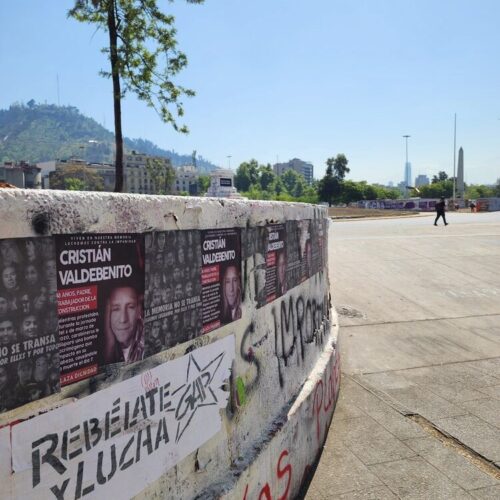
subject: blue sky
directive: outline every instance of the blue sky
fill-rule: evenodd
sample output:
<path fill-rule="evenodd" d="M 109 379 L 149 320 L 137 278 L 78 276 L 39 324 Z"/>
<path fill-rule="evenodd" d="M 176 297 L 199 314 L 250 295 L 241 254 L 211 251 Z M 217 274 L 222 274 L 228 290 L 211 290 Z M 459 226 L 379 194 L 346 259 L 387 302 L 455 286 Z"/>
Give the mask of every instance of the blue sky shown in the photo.
<path fill-rule="evenodd" d="M 405 155 L 403 134 L 409 134 L 409 154 L 414 176 L 420 173 L 431 176 L 441 170 L 453 173 L 453 115 L 457 112 L 457 147 L 464 147 L 466 180 L 470 183 L 494 183 L 500 174 L 500 2 L 496 0 L 278 0 L 206 0 L 205 5 L 190 5 L 179 0 L 174 4 L 158 1 L 176 15 L 179 46 L 189 57 L 189 67 L 175 80 L 195 90 L 198 96 L 185 102 L 185 121 L 192 133 L 181 137 L 130 94 L 123 105 L 123 127 L 125 136 L 146 138 L 167 149 L 189 154 L 194 150 L 218 165 L 235 167 L 252 157 L 265 164 L 297 157 L 314 163 L 316 178 L 324 173 L 326 159 L 341 152 L 348 156 L 352 179 L 384 183 L 403 180 Z M 60 103 L 76 106 L 85 114 L 112 128 L 111 82 L 97 75 L 108 64 L 99 50 L 106 41 L 105 34 L 65 17 L 71 0 L 22 0 L 15 2 L 0 2 L 0 108 L 34 99 L 38 102 L 57 103 L 57 74 L 60 86 Z"/>

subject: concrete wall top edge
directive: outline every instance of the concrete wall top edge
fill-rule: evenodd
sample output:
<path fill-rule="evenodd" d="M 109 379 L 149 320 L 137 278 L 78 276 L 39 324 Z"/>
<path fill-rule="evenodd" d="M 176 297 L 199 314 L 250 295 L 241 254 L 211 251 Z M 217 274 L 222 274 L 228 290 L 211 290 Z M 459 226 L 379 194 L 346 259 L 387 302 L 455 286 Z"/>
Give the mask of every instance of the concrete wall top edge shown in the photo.
<path fill-rule="evenodd" d="M 212 198 L 144 195 L 115 193 L 19 190 L 0 191 L 0 211 L 6 224 L 1 232 L 3 238 L 72 233 L 141 232 L 183 229 L 256 226 L 295 220 L 327 217 L 327 210 L 321 206 L 299 203 Z"/>

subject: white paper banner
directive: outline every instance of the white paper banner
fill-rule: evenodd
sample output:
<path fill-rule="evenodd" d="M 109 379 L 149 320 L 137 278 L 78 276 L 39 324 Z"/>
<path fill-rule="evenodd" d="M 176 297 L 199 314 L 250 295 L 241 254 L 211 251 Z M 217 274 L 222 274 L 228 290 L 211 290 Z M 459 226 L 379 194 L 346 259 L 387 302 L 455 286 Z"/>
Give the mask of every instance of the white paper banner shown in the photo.
<path fill-rule="evenodd" d="M 11 485 L 10 481 L 11 475 L 11 446 L 10 427 L 7 426 L 0 429 L 0 485 L 1 483 L 0 497 L 11 498 Z"/>
<path fill-rule="evenodd" d="M 169 362 L 68 405 L 12 427 L 12 446 L 14 491 L 17 498 L 105 498 L 106 494 L 118 498 L 129 498 L 138 493 L 217 433 L 221 427 L 220 409 L 226 407 L 229 393 L 223 390 L 224 381 L 228 379 L 235 352 L 234 336 L 230 336 Z"/>

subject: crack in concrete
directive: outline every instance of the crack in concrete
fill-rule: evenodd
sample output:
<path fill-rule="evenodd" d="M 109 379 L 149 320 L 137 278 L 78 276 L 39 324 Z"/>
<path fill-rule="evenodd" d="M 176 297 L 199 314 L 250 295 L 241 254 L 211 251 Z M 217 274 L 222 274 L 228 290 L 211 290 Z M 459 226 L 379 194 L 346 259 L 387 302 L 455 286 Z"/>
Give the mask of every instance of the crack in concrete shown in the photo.
<path fill-rule="evenodd" d="M 445 366 L 450 365 L 475 362 L 482 361 L 495 360 L 499 358 L 499 356 L 494 356 L 492 357 L 485 357 L 475 358 L 464 360 L 453 361 L 438 363 L 434 363 L 422 365 L 413 366 L 402 368 L 391 369 L 378 371 L 365 372 L 361 372 L 361 375 L 383 374 L 384 373 L 398 372 L 423 368 L 441 367 Z M 478 370 L 484 373 L 489 373 L 479 369 Z"/>
<path fill-rule="evenodd" d="M 466 460 L 479 469 L 499 481 L 500 481 L 500 467 L 493 462 L 448 433 L 440 429 L 429 420 L 421 415 L 410 410 L 383 391 L 374 387 L 365 381 L 360 380 L 358 376 L 350 376 L 349 378 L 386 404 L 402 416 L 411 420 L 420 426 L 427 434 L 436 439 L 444 446 L 454 451 L 465 458 Z"/>
<path fill-rule="evenodd" d="M 415 319 L 399 321 L 373 322 L 375 323 L 349 324 L 349 325 L 343 323 L 342 328 L 348 328 L 359 327 L 372 326 L 385 325 L 400 324 L 421 322 L 436 321 L 448 321 L 453 320 L 474 318 L 489 317 L 500 316 L 500 312 L 496 313 L 492 313 L 473 315 L 450 317 L 427 318 L 421 319 Z"/>

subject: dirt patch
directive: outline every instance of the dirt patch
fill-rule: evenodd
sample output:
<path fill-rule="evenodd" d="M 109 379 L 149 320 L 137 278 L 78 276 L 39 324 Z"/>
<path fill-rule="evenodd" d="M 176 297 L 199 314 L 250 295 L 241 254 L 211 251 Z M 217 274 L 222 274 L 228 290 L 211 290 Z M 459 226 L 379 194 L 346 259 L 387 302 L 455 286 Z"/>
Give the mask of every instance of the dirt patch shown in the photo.
<path fill-rule="evenodd" d="M 340 306 L 336 306 L 336 310 L 339 316 L 345 316 L 351 318 L 360 318 L 365 319 L 366 317 L 362 312 L 350 306 L 346 305 L 338 305 Z"/>
<path fill-rule="evenodd" d="M 384 217 L 405 216 L 418 215 L 418 211 L 401 210 L 379 209 L 367 209 L 352 207 L 332 207 L 328 209 L 329 216 L 333 218 L 355 218 L 378 217 Z"/>

